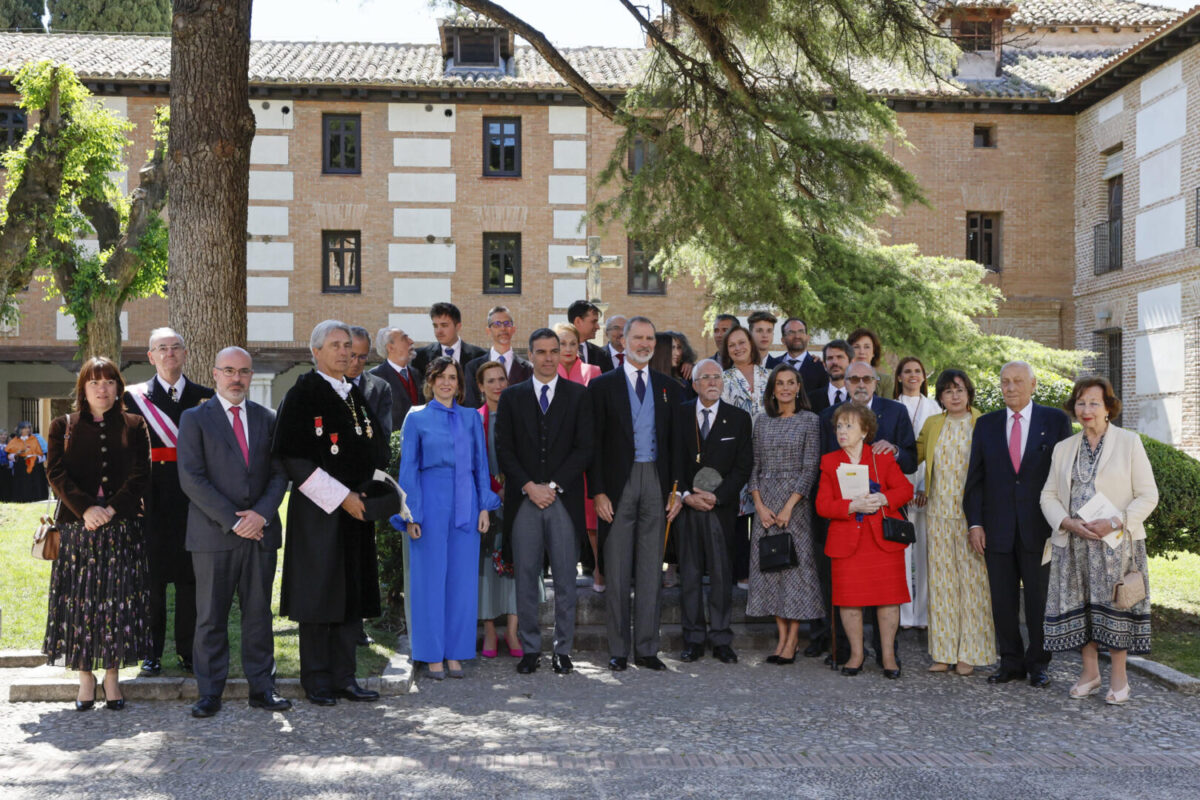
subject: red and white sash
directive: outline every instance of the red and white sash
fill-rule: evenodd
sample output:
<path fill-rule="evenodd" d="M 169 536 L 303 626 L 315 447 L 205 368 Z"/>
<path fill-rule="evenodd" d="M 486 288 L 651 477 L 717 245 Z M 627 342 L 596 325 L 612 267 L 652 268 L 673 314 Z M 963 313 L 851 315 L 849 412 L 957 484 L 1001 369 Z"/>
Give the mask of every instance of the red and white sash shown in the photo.
<path fill-rule="evenodd" d="M 147 396 L 148 390 L 151 384 L 147 382 L 129 387 L 129 392 L 142 415 L 148 424 L 162 442 L 169 448 L 175 448 L 177 444 L 178 428 L 171 418 L 160 410 Z M 150 381 L 156 380 L 152 377 Z"/>

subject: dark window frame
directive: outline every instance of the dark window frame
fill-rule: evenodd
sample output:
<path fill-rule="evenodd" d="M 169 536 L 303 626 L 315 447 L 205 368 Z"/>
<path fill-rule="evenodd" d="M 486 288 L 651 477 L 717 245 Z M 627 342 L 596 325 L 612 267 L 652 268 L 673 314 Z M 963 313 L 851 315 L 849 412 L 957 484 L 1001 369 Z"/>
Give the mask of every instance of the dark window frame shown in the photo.
<path fill-rule="evenodd" d="M 362 123 L 361 114 L 324 113 L 322 117 L 322 174 L 362 175 Z M 351 167 L 333 165 L 332 160 L 332 140 L 336 136 L 341 138 L 339 151 L 343 160 L 345 159 L 345 148 L 344 143 L 348 135 L 344 129 L 335 133 L 330 129 L 334 122 L 354 121 L 355 164 Z"/>
<path fill-rule="evenodd" d="M 362 294 L 362 235 L 361 230 L 321 230 L 321 254 L 322 294 Z M 354 257 L 353 283 L 347 284 L 344 279 L 346 269 L 343 261 L 342 265 L 343 283 L 331 286 L 329 271 L 330 256 L 336 253 L 352 253 Z M 354 247 L 347 247 L 343 245 L 334 246 L 333 239 L 343 239 L 354 237 Z"/>
<path fill-rule="evenodd" d="M 655 254 L 645 252 L 634 239 L 627 239 L 627 293 L 631 295 L 665 295 L 667 291 L 666 280 L 662 275 L 652 270 L 650 266 Z"/>
<path fill-rule="evenodd" d="M 454 41 L 453 53 L 454 53 L 454 67 L 497 67 L 501 66 L 500 53 L 500 44 L 499 35 L 495 32 L 491 32 L 475 29 L 456 30 L 453 37 Z M 491 38 L 493 54 L 491 62 L 475 61 L 464 62 L 462 55 L 463 50 L 462 41 L 464 36 L 468 37 Z"/>
<path fill-rule="evenodd" d="M 965 53 L 992 52 L 996 46 L 995 28 L 991 19 L 964 19 L 957 22 L 954 28 L 952 37 L 956 45 Z"/>
<path fill-rule="evenodd" d="M 519 116 L 506 116 L 502 117 L 484 117 L 482 126 L 483 140 L 483 177 L 521 177 L 522 171 L 522 122 Z M 515 142 L 514 165 L 511 170 L 503 169 L 503 153 L 504 147 L 503 140 L 506 136 L 503 126 L 509 124 L 515 124 Z M 490 128 L 494 123 L 501 126 L 499 135 L 502 141 L 499 146 L 501 168 L 495 170 L 491 166 L 492 142 Z"/>
<path fill-rule="evenodd" d="M 650 162 L 656 157 L 655 142 L 638 135 L 629 149 L 628 158 L 628 170 L 631 175 L 636 175 Z"/>
<path fill-rule="evenodd" d="M 1119 327 L 1111 327 L 1095 331 L 1098 357 L 1101 361 L 1096 365 L 1103 368 L 1102 374 L 1108 379 L 1117 397 L 1121 397 L 1123 393 L 1123 330 Z M 1119 416 L 1112 421 L 1119 424 Z"/>
<path fill-rule="evenodd" d="M 20 108 L 13 106 L 0 107 L 0 135 L 0 153 L 17 146 L 21 141 L 28 129 L 28 117 Z"/>
<path fill-rule="evenodd" d="M 522 235 L 518 232 L 484 232 L 482 240 L 482 273 L 484 294 L 521 294 L 522 274 Z M 506 255 L 511 256 L 513 281 L 512 286 L 504 286 L 504 269 L 502 265 L 498 273 L 500 285 L 492 286 L 492 258 L 493 254 L 502 258 Z M 510 239 L 514 247 L 508 248 L 499 245 L 506 244 Z"/>
<path fill-rule="evenodd" d="M 981 264 L 991 271 L 998 273 L 1002 270 L 1002 224 L 1003 215 L 999 212 L 968 211 L 966 222 L 966 258 Z M 973 242 L 973 234 L 978 234 L 978 240 Z M 990 252 L 992 258 L 988 259 L 985 250 Z M 991 230 L 987 230 L 989 221 Z"/>
<path fill-rule="evenodd" d="M 981 124 L 974 124 L 973 133 L 973 144 L 976 149 L 997 149 L 998 143 L 995 124 Z M 980 144 L 981 134 L 982 132 L 984 143 Z"/>

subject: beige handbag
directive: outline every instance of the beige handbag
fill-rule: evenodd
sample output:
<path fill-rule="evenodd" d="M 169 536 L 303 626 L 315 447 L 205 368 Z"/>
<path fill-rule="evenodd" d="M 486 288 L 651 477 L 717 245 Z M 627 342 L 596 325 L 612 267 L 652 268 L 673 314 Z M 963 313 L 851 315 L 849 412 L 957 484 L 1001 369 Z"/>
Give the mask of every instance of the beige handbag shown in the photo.
<path fill-rule="evenodd" d="M 40 522 L 35 532 L 31 549 L 31 555 L 34 559 L 43 560 L 55 560 L 59 552 L 60 542 L 60 532 L 54 521 L 54 515 L 49 513 L 50 502 L 47 498 L 47 514 L 40 517 Z"/>
<path fill-rule="evenodd" d="M 1112 596 L 1113 607 L 1122 610 L 1128 610 L 1147 597 L 1145 578 L 1142 573 L 1134 568 L 1129 568 L 1123 572 L 1123 577 L 1115 583 Z M 1130 554 L 1129 562 L 1133 562 L 1133 536 L 1126 530 L 1124 535 L 1128 541 L 1128 547 Z M 1125 564 L 1124 557 L 1121 563 Z"/>

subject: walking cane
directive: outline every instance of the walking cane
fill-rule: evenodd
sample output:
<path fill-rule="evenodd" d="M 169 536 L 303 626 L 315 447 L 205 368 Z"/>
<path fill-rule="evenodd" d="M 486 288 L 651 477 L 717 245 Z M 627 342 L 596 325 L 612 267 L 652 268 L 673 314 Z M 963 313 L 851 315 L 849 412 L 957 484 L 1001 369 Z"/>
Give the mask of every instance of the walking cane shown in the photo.
<path fill-rule="evenodd" d="M 837 652 L 836 648 L 837 636 L 837 607 L 833 605 L 832 577 L 831 575 L 830 586 L 830 612 L 831 634 L 830 646 L 831 660 L 831 669 L 835 671 L 838 670 Z"/>
<path fill-rule="evenodd" d="M 672 509 L 676 500 L 676 496 L 678 481 L 675 481 L 673 484 L 667 507 L 668 512 Z M 664 535 L 664 543 L 663 550 L 665 554 L 671 524 L 671 521 L 668 521 Z"/>

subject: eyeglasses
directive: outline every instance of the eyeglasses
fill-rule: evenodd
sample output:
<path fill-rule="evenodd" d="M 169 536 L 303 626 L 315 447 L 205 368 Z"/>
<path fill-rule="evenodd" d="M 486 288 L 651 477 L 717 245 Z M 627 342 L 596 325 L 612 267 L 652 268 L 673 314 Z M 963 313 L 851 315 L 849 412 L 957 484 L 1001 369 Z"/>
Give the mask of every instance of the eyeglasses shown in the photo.
<path fill-rule="evenodd" d="M 226 367 L 215 369 L 229 379 L 235 376 L 245 378 L 249 377 L 253 374 L 253 370 L 250 368 L 239 368 Z"/>
<path fill-rule="evenodd" d="M 501 328 L 514 328 L 514 323 L 510 320 L 497 320 L 490 323 L 489 324 L 490 327 Z"/>
<path fill-rule="evenodd" d="M 714 375 L 704 375 L 696 376 L 695 379 L 697 381 L 715 381 L 722 380 L 723 376 L 720 374 L 716 374 Z"/>
<path fill-rule="evenodd" d="M 160 345 L 153 348 L 155 352 L 162 354 L 169 353 L 167 352 L 173 353 L 184 349 L 182 345 L 176 344 L 171 345 Z"/>
<path fill-rule="evenodd" d="M 367 362 L 369 359 L 369 353 L 360 355 L 351 353 L 351 357 L 360 362 Z"/>
<path fill-rule="evenodd" d="M 853 385 L 873 383 L 877 380 L 872 376 L 854 376 L 850 377 L 846 377 L 845 381 Z"/>

